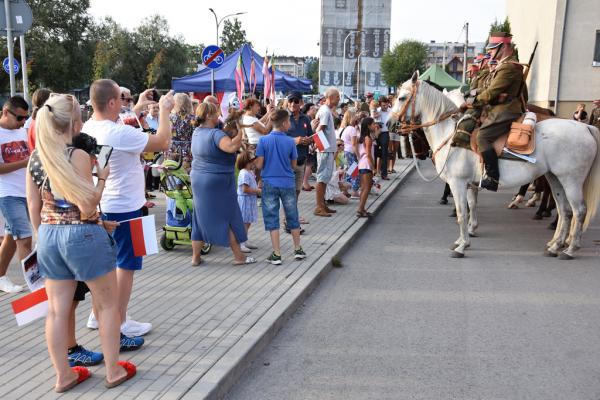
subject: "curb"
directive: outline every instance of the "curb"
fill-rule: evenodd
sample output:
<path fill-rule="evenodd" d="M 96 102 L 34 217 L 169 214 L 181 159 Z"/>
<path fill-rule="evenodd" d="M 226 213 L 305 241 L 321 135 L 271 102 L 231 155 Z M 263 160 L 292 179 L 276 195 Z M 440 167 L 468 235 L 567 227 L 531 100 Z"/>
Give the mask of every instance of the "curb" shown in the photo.
<path fill-rule="evenodd" d="M 204 399 L 211 400 L 222 399 L 229 391 L 256 357 L 270 342 L 299 307 L 327 275 L 332 270 L 332 259 L 344 253 L 352 244 L 357 236 L 368 224 L 369 219 L 360 218 L 326 251 L 320 259 L 297 280 L 275 304 L 271 307 L 241 339 L 222 356 L 204 376 L 183 395 L 180 399 L 189 400 Z M 369 207 L 372 213 L 376 215 L 389 199 L 402 185 L 404 181 L 414 169 L 414 164 L 410 163 L 392 182 Z"/>

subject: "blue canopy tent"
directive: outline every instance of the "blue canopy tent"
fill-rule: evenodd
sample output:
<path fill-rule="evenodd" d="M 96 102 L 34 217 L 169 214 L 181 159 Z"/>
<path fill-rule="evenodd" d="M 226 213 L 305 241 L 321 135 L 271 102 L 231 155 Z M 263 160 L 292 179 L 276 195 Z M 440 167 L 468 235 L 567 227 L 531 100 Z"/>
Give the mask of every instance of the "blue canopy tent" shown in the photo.
<path fill-rule="evenodd" d="M 255 61 L 256 81 L 256 92 L 263 92 L 263 77 L 262 70 L 264 58 L 254 51 L 249 44 L 244 44 L 240 49 L 231 54 L 226 57 L 222 66 L 215 70 L 215 92 L 236 92 L 236 85 L 234 72 L 236 68 L 239 55 L 241 52 L 243 65 L 244 79 L 246 86 L 246 92 L 250 92 L 249 83 L 252 57 Z M 172 89 L 178 92 L 211 92 L 211 70 L 207 68 L 198 72 L 184 77 L 172 79 Z M 296 78 L 275 69 L 275 90 L 284 92 L 295 91 L 304 93 L 312 91 L 311 80 Z"/>

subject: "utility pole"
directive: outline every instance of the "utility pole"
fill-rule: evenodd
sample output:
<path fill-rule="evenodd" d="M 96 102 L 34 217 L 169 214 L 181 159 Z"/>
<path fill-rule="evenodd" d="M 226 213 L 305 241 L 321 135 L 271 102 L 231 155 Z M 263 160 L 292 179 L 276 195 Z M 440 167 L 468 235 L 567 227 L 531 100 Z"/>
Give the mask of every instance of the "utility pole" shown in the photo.
<path fill-rule="evenodd" d="M 11 97 L 15 95 L 16 91 L 15 75 L 14 70 L 14 57 L 12 23 L 11 19 L 10 6 L 10 0 L 5 0 L 4 2 L 6 21 L 7 41 L 7 45 L 9 61 L 9 69 L 10 89 Z"/>
<path fill-rule="evenodd" d="M 443 53 L 443 59 L 442 64 L 445 68 L 446 62 L 446 56 L 447 52 L 446 54 L 447 48 L 447 42 L 444 42 Z"/>
<path fill-rule="evenodd" d="M 469 41 L 468 40 L 469 33 L 468 28 L 469 30 L 469 24 L 470 23 L 466 22 L 464 27 L 465 31 L 465 41 L 463 59 L 463 69 L 462 84 L 465 84 L 466 82 L 467 65 L 468 45 Z"/>

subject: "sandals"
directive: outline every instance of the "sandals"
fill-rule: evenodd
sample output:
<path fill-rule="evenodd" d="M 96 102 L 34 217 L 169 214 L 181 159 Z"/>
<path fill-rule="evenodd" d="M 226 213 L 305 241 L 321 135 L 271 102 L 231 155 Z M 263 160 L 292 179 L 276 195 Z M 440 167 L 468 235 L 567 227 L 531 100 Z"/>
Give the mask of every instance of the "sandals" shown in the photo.
<path fill-rule="evenodd" d="M 199 259 L 201 260 L 197 262 L 192 261 L 190 264 L 195 267 L 199 266 L 204 263 L 204 260 L 203 259 Z"/>
<path fill-rule="evenodd" d="M 372 213 L 365 211 L 357 211 L 356 216 L 359 218 L 367 218 L 372 216 Z"/>
<path fill-rule="evenodd" d="M 130 379 L 136 375 L 137 368 L 133 363 L 126 361 L 119 361 L 118 364 L 125 369 L 127 375 L 113 382 L 109 382 L 109 381 L 105 379 L 105 387 L 109 389 L 118 386 L 123 383 Z"/>
<path fill-rule="evenodd" d="M 314 188 L 315 190 L 314 186 L 309 186 L 309 188 L 307 188 L 303 186 L 302 189 L 304 191 L 309 191 L 309 192 L 313 190 Z"/>
<path fill-rule="evenodd" d="M 73 382 L 72 382 L 64 386 L 60 387 L 55 386 L 54 389 L 56 393 L 63 393 L 69 390 L 91 377 L 91 373 L 89 369 L 81 366 L 77 366 L 70 368 L 79 375 Z"/>
<path fill-rule="evenodd" d="M 252 264 L 257 262 L 255 258 L 251 257 L 245 257 L 247 258 L 243 261 L 242 262 L 238 261 L 234 261 L 233 264 L 234 265 L 238 266 L 243 265 Z"/>

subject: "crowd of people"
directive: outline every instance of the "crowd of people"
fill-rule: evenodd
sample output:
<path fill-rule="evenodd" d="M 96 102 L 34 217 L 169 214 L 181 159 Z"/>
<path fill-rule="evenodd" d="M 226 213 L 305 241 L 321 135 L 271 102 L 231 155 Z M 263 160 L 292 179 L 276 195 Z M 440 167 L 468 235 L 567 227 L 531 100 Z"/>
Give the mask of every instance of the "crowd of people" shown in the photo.
<path fill-rule="evenodd" d="M 375 179 L 390 179 L 398 153 L 397 139 L 390 135 L 386 125 L 390 100 L 368 98 L 364 104 L 340 104 L 340 93 L 331 87 L 317 104 L 304 104 L 301 93 L 291 93 L 277 105 L 263 106 L 256 98 L 245 99 L 241 110 L 230 108 L 224 116 L 217 97 L 207 96 L 201 100 L 184 93 L 159 95 L 152 88 L 133 97 L 130 90 L 104 78 L 91 84 L 89 110 L 72 95 L 53 93 L 47 89 L 39 89 L 33 94 L 31 107 L 21 96 L 14 96 L 4 103 L 0 120 L 0 211 L 5 218 L 5 235 L 0 248 L 0 291 L 13 293 L 24 290 L 5 275 L 15 253 L 20 261 L 28 256 L 36 242 L 38 265 L 50 303 L 46 322 L 46 338 L 50 357 L 56 372 L 56 392 L 65 392 L 92 375 L 86 367 L 106 362 L 106 388 L 115 387 L 134 376 L 137 368 L 130 362 L 117 360 L 119 352 L 142 349 L 145 335 L 152 330 L 152 323 L 135 321 L 128 312 L 136 272 L 143 268 L 143 258 L 135 255 L 128 221 L 147 215 L 157 184 L 157 161 L 174 160 L 189 173 L 194 206 L 191 220 L 192 266 L 201 265 L 204 242 L 231 248 L 234 266 L 256 263 L 249 253 L 258 247 L 248 240 L 248 233 L 261 217 L 272 246 L 267 262 L 280 266 L 286 257 L 281 251 L 280 227 L 292 236 L 294 260 L 307 258 L 300 239 L 308 220 L 298 214 L 298 200 L 301 193 L 315 191 L 313 216 L 334 217 L 334 204 L 345 205 L 356 199 L 357 217 L 369 217 L 366 204 Z M 92 310 L 86 326 L 99 330 L 102 352 L 91 351 L 78 344 L 75 333 L 75 310 L 88 291 L 92 293 Z M 100 146 L 111 146 L 112 152 L 106 166 L 98 164 L 97 155 Z M 315 135 L 327 138 L 317 145 Z"/>

